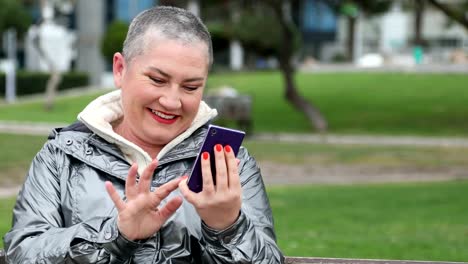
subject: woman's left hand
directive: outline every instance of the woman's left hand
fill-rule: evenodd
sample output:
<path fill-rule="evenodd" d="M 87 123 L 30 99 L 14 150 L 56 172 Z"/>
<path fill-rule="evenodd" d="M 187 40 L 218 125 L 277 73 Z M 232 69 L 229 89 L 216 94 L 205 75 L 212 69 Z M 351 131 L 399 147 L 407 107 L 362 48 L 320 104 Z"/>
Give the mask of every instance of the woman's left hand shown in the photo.
<path fill-rule="evenodd" d="M 241 207 L 241 186 L 238 171 L 238 161 L 235 156 L 231 147 L 227 144 L 224 148 L 218 143 L 214 148 L 216 168 L 216 185 L 214 185 L 210 166 L 210 158 L 208 152 L 202 153 L 201 164 L 203 183 L 203 190 L 198 193 L 193 192 L 188 188 L 187 179 L 183 180 L 179 183 L 179 187 L 186 200 L 193 204 L 202 220 L 211 228 L 218 230 L 222 230 L 233 224 L 237 219 L 239 215 Z"/>

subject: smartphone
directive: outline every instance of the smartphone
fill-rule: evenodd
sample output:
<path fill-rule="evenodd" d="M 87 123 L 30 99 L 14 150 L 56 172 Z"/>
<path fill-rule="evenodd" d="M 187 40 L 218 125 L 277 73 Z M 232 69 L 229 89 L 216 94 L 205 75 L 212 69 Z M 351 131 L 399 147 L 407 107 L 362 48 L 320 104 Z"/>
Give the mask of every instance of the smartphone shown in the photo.
<path fill-rule="evenodd" d="M 201 156 L 203 152 L 208 152 L 210 155 L 210 162 L 213 179 L 214 184 L 216 184 L 216 170 L 214 152 L 214 148 L 216 144 L 221 144 L 223 147 L 229 144 L 233 151 L 235 156 L 237 156 L 240 147 L 245 136 L 245 132 L 238 130 L 223 127 L 214 125 L 209 125 L 208 130 L 201 148 L 192 169 L 188 182 L 188 186 L 190 190 L 197 193 L 202 191 L 203 187 L 203 183 L 201 167 Z"/>

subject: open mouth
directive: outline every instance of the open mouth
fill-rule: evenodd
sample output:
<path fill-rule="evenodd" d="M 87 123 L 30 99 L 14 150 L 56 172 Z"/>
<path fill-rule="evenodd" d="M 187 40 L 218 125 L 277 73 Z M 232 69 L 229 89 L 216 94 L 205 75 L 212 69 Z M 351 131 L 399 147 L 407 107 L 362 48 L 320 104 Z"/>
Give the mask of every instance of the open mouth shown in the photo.
<path fill-rule="evenodd" d="M 178 115 L 174 115 L 167 113 L 148 108 L 152 114 L 152 117 L 157 121 L 161 123 L 167 124 L 171 124 L 175 122 L 179 116 Z"/>

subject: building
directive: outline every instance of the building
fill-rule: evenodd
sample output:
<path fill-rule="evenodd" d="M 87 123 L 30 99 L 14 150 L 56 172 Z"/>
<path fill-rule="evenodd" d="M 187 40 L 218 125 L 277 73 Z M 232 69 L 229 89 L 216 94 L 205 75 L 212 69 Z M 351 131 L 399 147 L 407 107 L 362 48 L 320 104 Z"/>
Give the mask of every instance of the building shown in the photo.
<path fill-rule="evenodd" d="M 391 9 L 387 12 L 379 16 L 371 17 L 359 16 L 357 23 L 355 45 L 355 53 L 357 58 L 361 57 L 366 54 L 374 53 L 380 54 L 387 59 L 402 60 L 413 57 L 414 47 L 413 43 L 414 35 L 414 14 L 413 10 L 403 5 L 406 1 L 395 1 Z M 468 31 L 456 22 L 452 22 L 440 11 L 427 4 L 423 13 L 423 17 L 422 36 L 426 43 L 424 47 L 424 58 L 423 63 L 432 63 L 441 64 L 450 63 L 454 61 L 453 55 L 462 52 L 468 55 Z M 345 18 L 337 16 L 336 19 L 336 38 L 323 44 L 318 55 L 313 57 L 324 62 L 332 62 L 334 58 L 338 57 L 346 53 L 347 29 L 347 22 Z M 315 54 L 307 53 L 312 56 Z"/>
<path fill-rule="evenodd" d="M 158 4 L 171 2 L 183 3 L 191 10 L 198 14 L 202 1 L 193 0 L 189 1 L 128 0 L 107 0 L 103 1 L 87 0 L 79 0 L 74 2 L 66 1 L 61 2 L 66 4 L 56 8 L 56 19 L 57 23 L 64 26 L 74 33 L 76 37 L 76 54 L 72 63 L 74 69 L 89 73 L 93 84 L 102 84 L 104 74 L 110 70 L 110 62 L 105 62 L 101 56 L 100 47 L 101 38 L 109 23 L 115 20 L 128 22 L 141 11 Z M 303 37 L 303 45 L 298 57 L 301 62 L 310 59 L 314 62 L 333 62 L 346 55 L 347 37 L 347 21 L 331 4 L 331 0 L 301 0 L 290 2 L 291 14 Z M 367 54 L 378 54 L 385 58 L 387 62 L 413 64 L 414 48 L 412 44 L 413 35 L 414 12 L 403 4 L 409 1 L 395 0 L 392 8 L 383 15 L 372 17 L 361 15 L 357 18 L 354 46 L 355 57 L 359 58 Z M 448 18 L 438 10 L 426 4 L 422 34 L 427 43 L 423 51 L 423 58 L 422 63 L 448 63 L 454 60 L 454 55 L 468 51 L 468 31 L 456 23 L 448 23 Z M 224 62 L 232 69 L 237 70 L 244 68 L 245 53 L 239 41 L 232 40 L 226 53 L 230 59 Z M 41 14 L 39 5 L 37 0 L 37 4 L 30 7 L 34 20 L 39 20 Z M 110 83 L 108 78 L 104 81 L 106 85 Z M 70 7 L 71 3 L 75 5 Z"/>

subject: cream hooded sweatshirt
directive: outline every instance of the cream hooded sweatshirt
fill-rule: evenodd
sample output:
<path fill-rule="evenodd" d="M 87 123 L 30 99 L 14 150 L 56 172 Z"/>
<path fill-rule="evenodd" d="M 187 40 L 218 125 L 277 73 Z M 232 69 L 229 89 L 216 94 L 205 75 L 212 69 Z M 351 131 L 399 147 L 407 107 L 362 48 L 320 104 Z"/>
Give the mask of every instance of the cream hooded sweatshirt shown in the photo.
<path fill-rule="evenodd" d="M 140 176 L 145 168 L 150 164 L 152 160 L 149 154 L 140 147 L 114 132 L 113 128 L 111 124 L 124 116 L 121 100 L 121 90 L 116 90 L 101 96 L 89 103 L 82 112 L 78 114 L 78 119 L 82 122 L 92 131 L 110 143 L 116 144 L 121 150 L 130 164 L 137 163 Z M 191 125 L 188 129 L 168 143 L 159 153 L 156 158 L 159 160 L 172 148 L 187 138 L 196 130 L 217 115 L 217 111 L 209 107 L 205 102 L 201 101 L 197 114 Z"/>

